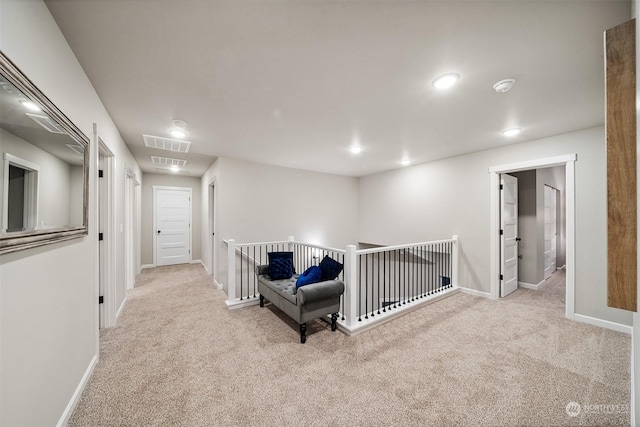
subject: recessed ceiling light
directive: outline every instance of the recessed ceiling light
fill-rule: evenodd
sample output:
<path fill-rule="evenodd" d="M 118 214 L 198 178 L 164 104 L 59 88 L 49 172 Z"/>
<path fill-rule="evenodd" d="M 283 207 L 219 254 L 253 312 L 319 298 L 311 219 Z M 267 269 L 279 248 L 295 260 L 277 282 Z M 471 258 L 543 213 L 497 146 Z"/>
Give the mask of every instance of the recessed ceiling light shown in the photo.
<path fill-rule="evenodd" d="M 521 132 L 521 129 L 519 128 L 510 128 L 512 129 L 507 129 L 503 131 L 502 132 L 503 135 L 509 137 L 515 136 Z"/>
<path fill-rule="evenodd" d="M 410 164 L 410 160 L 406 159 L 405 159 L 400 162 L 402 166 L 408 166 Z"/>
<path fill-rule="evenodd" d="M 170 131 L 170 132 L 173 137 L 180 138 L 184 138 L 186 135 L 186 122 L 179 120 L 173 120 L 172 123 L 172 127 Z"/>
<path fill-rule="evenodd" d="M 20 102 L 24 107 L 32 111 L 37 111 L 35 112 L 41 111 L 41 108 L 37 105 L 31 101 L 27 100 L 22 100 L 18 102 Z"/>
<path fill-rule="evenodd" d="M 448 73 L 435 78 L 432 82 L 433 86 L 438 89 L 446 89 L 451 87 L 457 82 L 460 77 L 457 73 Z"/>
<path fill-rule="evenodd" d="M 358 154 L 362 152 L 362 147 L 355 145 L 350 148 L 350 152 L 353 154 Z"/>
<path fill-rule="evenodd" d="M 496 92 L 501 93 L 507 92 L 512 89 L 514 82 L 515 84 L 515 79 L 505 79 L 495 83 L 493 87 Z"/>

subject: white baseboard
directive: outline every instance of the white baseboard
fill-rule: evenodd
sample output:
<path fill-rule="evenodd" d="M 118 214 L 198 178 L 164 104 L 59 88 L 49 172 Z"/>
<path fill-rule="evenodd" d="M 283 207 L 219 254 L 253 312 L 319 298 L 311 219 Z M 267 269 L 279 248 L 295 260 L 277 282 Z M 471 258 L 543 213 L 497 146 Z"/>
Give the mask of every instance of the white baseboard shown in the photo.
<path fill-rule="evenodd" d="M 57 424 L 58 427 L 66 426 L 73 412 L 76 407 L 85 388 L 98 362 L 98 355 L 96 354 L 92 359 L 89 364 L 82 378 L 63 413 Z"/>
<path fill-rule="evenodd" d="M 527 289 L 538 290 L 538 289 L 545 281 L 544 279 L 537 284 L 532 284 L 524 282 L 518 282 L 518 286 Z"/>
<path fill-rule="evenodd" d="M 237 300 L 231 302 L 227 300 L 225 302 L 229 310 L 233 310 L 247 307 L 260 304 L 259 303 L 259 297 L 249 297 L 242 300 L 238 299 L 235 299 Z"/>
<path fill-rule="evenodd" d="M 460 291 L 464 293 L 489 299 L 493 299 L 490 293 L 489 292 L 485 292 L 472 289 L 469 288 L 459 287 Z"/>
<path fill-rule="evenodd" d="M 140 272 L 144 269 L 154 268 L 157 266 L 154 264 L 145 264 L 140 266 Z M 188 263 L 193 264 L 202 264 L 205 268 L 206 270 L 206 267 L 202 261 L 203 260 L 197 259 L 196 260 L 192 260 Z"/>
<path fill-rule="evenodd" d="M 217 280 L 214 279 L 214 283 L 215 283 L 218 289 L 222 290 L 224 286 L 222 283 L 218 283 Z"/>
<path fill-rule="evenodd" d="M 561 270 L 566 269 L 566 265 L 567 264 L 563 265 L 562 266 L 557 268 L 559 270 Z"/>
<path fill-rule="evenodd" d="M 573 319 L 573 320 L 612 330 L 629 334 L 633 334 L 633 327 L 631 326 L 621 324 L 614 322 L 604 320 L 575 313 Z"/>
<path fill-rule="evenodd" d="M 117 325 L 117 320 L 118 320 L 127 302 L 127 300 L 126 295 L 121 305 L 117 311 L 116 316 L 116 320 L 114 324 L 114 327 L 116 323 Z"/>
<path fill-rule="evenodd" d="M 458 287 L 454 287 L 446 290 L 441 293 L 429 296 L 425 299 L 409 305 L 405 305 L 403 308 L 391 310 L 384 313 L 380 313 L 365 320 L 364 318 L 351 327 L 344 324 L 342 322 L 338 323 L 338 329 L 349 336 L 352 336 L 364 332 L 382 324 L 409 313 L 410 312 L 448 297 L 457 293 L 462 289 Z"/>

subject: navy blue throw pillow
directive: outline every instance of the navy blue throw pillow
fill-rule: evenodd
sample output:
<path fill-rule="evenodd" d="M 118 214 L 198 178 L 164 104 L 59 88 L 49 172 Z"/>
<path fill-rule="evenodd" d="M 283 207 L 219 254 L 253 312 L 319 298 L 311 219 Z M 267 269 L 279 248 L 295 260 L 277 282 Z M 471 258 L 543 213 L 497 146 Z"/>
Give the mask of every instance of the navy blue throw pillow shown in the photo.
<path fill-rule="evenodd" d="M 319 266 L 322 272 L 322 281 L 331 280 L 335 280 L 343 269 L 343 265 L 326 255 L 320 263 Z"/>
<path fill-rule="evenodd" d="M 298 278 L 296 282 L 296 289 L 302 286 L 304 286 L 309 284 L 316 283 L 321 281 L 322 273 L 322 269 L 318 266 L 311 266 L 301 274 Z"/>
<path fill-rule="evenodd" d="M 268 252 L 269 264 L 269 275 L 272 280 L 277 280 L 288 279 L 292 277 L 294 271 L 293 268 L 293 252 Z"/>

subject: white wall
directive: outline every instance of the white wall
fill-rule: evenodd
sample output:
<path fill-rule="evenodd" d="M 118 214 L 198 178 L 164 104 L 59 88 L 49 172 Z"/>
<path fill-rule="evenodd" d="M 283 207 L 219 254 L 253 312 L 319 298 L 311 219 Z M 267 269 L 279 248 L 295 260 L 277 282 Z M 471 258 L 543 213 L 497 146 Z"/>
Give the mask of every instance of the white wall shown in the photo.
<path fill-rule="evenodd" d="M 142 196 L 141 248 L 142 262 L 143 265 L 149 265 L 153 264 L 153 255 L 154 251 L 153 242 L 154 237 L 153 222 L 153 186 L 162 186 L 185 187 L 192 189 L 192 260 L 200 260 L 202 247 L 201 242 L 201 217 L 202 213 L 201 200 L 201 179 L 193 177 L 185 176 L 161 174 L 145 174 L 143 176 L 143 182 L 141 190 Z"/>
<path fill-rule="evenodd" d="M 98 159 L 96 148 L 93 144 L 90 152 L 92 173 L 90 179 L 89 236 L 70 241 L 0 256 L 0 425 L 53 425 L 64 422 L 85 375 L 90 371 L 98 356 L 97 267 L 97 181 L 95 174 Z M 102 138 L 116 156 L 116 170 L 120 176 L 116 179 L 116 224 L 123 224 L 122 199 L 125 167 L 131 168 L 139 174 L 139 168 L 124 145 L 116 128 L 43 2 L 33 1 L 0 1 L 0 49 L 91 139 L 93 131 L 93 122 L 97 123 Z M 123 251 L 118 251 L 119 257 L 116 261 L 118 276 L 122 275 Z M 117 233 L 117 247 L 123 247 L 121 233 Z"/>
<path fill-rule="evenodd" d="M 209 206 L 209 185 L 215 178 L 217 195 L 216 206 L 216 268 L 214 277 L 220 284 L 226 281 L 227 248 L 222 240 L 235 239 L 238 243 L 283 240 L 292 234 L 296 240 L 340 248 L 357 243 L 358 191 L 358 180 L 355 178 L 259 164 L 235 159 L 219 158 L 202 177 L 202 208 Z M 203 260 L 210 270 L 209 241 L 203 241 Z M 206 236 L 210 235 L 208 214 L 202 217 L 202 229 L 206 231 Z"/>
<path fill-rule="evenodd" d="M 365 177 L 360 179 L 360 220 L 359 237 L 361 241 L 380 244 L 394 244 L 443 239 L 457 233 L 461 241 L 459 285 L 483 292 L 490 292 L 490 196 L 489 167 L 577 152 L 576 173 L 576 298 L 575 305 L 577 313 L 627 325 L 631 324 L 631 313 L 606 306 L 606 172 L 604 127 L 581 131 L 475 153 Z"/>

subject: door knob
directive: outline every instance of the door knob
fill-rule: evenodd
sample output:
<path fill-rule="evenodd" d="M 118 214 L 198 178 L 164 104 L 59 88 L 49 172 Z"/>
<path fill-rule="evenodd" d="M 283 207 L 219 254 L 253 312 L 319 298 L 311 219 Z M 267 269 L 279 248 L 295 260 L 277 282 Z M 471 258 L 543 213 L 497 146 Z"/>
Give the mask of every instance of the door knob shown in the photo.
<path fill-rule="evenodd" d="M 517 241 L 521 241 L 521 238 L 517 237 L 516 238 L 515 240 Z"/>
<path fill-rule="evenodd" d="M 157 234 L 160 234 L 162 232 L 159 230 L 158 229 Z"/>

